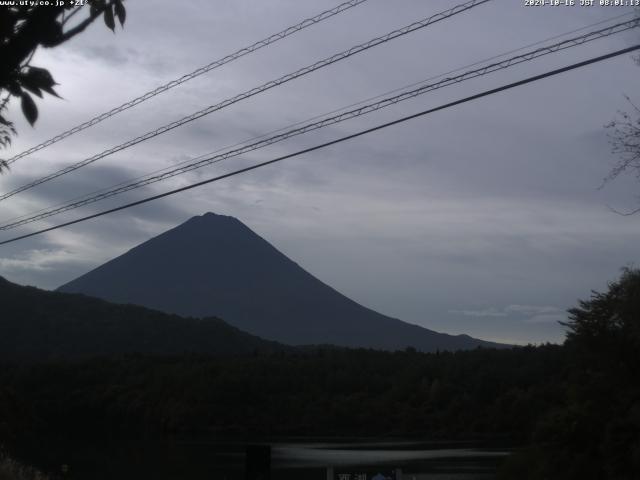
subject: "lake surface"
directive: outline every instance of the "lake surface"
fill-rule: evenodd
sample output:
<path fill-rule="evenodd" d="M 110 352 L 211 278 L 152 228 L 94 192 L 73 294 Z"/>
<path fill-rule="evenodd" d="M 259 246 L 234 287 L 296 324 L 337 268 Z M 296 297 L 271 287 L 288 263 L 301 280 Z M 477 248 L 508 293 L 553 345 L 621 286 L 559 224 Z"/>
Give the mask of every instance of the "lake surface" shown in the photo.
<path fill-rule="evenodd" d="M 404 480 L 477 480 L 494 478 L 497 466 L 508 454 L 507 450 L 479 448 L 466 444 L 443 444 L 411 442 L 339 441 L 281 441 L 268 443 L 272 450 L 272 480 L 326 480 L 326 469 L 330 466 L 337 470 L 360 469 L 402 470 Z M 70 446 L 59 443 L 38 450 L 33 462 L 54 473 L 59 473 L 63 464 L 68 465 L 67 480 L 139 480 L 143 479 L 166 480 L 244 480 L 244 472 L 246 443 L 206 441 L 137 441 L 98 445 L 86 444 Z"/>

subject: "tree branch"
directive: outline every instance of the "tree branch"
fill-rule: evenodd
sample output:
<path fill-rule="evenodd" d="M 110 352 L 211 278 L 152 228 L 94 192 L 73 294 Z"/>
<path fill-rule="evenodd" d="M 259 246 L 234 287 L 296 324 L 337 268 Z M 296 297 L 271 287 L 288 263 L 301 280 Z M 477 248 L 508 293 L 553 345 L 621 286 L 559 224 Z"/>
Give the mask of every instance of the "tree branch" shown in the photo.
<path fill-rule="evenodd" d="M 607 208 L 614 213 L 615 213 L 621 216 L 630 216 L 635 215 L 635 214 L 640 212 L 640 207 L 637 208 L 631 211 L 625 212 L 620 211 L 608 205 L 607 204 Z"/>
<path fill-rule="evenodd" d="M 66 15 L 62 22 L 63 27 L 74 15 L 75 15 L 84 7 L 82 6 L 78 6 L 68 15 Z"/>
<path fill-rule="evenodd" d="M 57 46 L 62 43 L 72 38 L 78 34 L 82 32 L 106 10 L 106 8 L 110 8 L 113 2 L 111 1 L 102 6 L 92 13 L 90 13 L 88 17 L 80 23 L 68 31 L 63 33 L 59 40 L 50 46 L 52 47 Z"/>

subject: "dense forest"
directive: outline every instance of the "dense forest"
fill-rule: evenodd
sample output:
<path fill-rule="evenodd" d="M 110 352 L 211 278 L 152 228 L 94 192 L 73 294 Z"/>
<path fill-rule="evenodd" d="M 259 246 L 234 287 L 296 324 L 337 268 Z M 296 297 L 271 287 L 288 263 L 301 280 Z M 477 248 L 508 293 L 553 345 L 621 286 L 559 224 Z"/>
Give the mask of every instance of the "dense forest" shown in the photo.
<path fill-rule="evenodd" d="M 199 356 L 161 357 L 137 356 L 3 368 L 0 378 L 3 387 L 2 407 L 7 428 L 24 433 L 27 425 L 49 431 L 75 434 L 98 430 L 112 433 L 163 434 L 204 433 L 246 435 L 411 435 L 443 438 L 496 435 L 524 441 L 523 432 L 530 429 L 538 415 L 563 399 L 558 387 L 567 373 L 557 368 L 564 363 L 565 350 L 555 346 L 507 351 L 483 350 L 456 353 L 422 354 L 412 351 L 390 353 L 362 350 L 319 350 L 309 353 L 261 355 L 232 358 Z"/>
<path fill-rule="evenodd" d="M 280 344 L 265 340 L 242 331 L 217 318 L 184 318 L 133 305 L 121 305 L 78 294 L 63 294 L 14 284 L 0 277 L 0 360 L 10 360 L 18 362 L 28 362 L 115 355 L 135 352 L 140 353 L 171 355 L 186 353 L 202 353 L 218 355 L 234 355 L 251 353 L 257 351 L 278 351 L 290 348 Z"/>
<path fill-rule="evenodd" d="M 495 441 L 521 447 L 505 463 L 501 473 L 504 478 L 640 479 L 640 386 L 637 357 L 640 346 L 640 271 L 628 270 L 604 293 L 597 293 L 570 311 L 566 344 L 496 350 L 484 349 L 457 352 L 421 353 L 411 349 L 395 352 L 325 348 L 254 352 L 238 356 L 122 354 L 85 359 L 52 360 L 27 364 L 6 361 L 0 368 L 0 435 L 8 450 L 46 436 L 61 439 L 104 437 L 116 438 L 205 435 L 223 438 L 277 437 L 291 435 L 325 435 Z"/>

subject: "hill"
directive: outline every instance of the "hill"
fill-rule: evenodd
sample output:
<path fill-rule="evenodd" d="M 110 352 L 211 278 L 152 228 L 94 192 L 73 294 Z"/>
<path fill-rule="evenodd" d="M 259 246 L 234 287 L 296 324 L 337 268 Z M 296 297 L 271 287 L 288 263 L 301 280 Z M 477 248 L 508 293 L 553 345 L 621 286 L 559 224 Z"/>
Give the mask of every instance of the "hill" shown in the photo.
<path fill-rule="evenodd" d="M 0 303 L 2 310 L 0 321 L 0 360 L 42 360 L 62 358 L 79 358 L 92 356 L 133 353 L 172 355 L 186 353 L 198 353 L 216 355 L 246 354 L 256 351 L 268 352 L 287 348 L 272 342 L 268 342 L 239 330 L 216 318 L 183 318 L 137 306 L 112 304 L 105 301 L 80 295 L 44 291 L 36 288 L 16 285 L 0 277 Z"/>
<path fill-rule="evenodd" d="M 380 314 L 353 301 L 311 275 L 238 220 L 232 217 L 209 213 L 196 217 L 146 242 L 59 288 L 63 292 L 82 293 L 118 303 L 141 305 L 162 311 L 192 317 L 216 316 L 241 329 L 261 337 L 293 345 L 321 344 L 394 350 L 411 346 L 423 351 L 468 349 L 480 346 L 501 346 L 462 335 L 455 336 L 439 333 Z"/>

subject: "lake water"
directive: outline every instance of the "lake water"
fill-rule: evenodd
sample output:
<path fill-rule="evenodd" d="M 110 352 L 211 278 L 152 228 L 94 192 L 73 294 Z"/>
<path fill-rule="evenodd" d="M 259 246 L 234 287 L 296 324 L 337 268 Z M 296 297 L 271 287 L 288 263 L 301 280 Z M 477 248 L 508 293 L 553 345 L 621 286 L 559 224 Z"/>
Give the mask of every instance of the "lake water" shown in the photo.
<path fill-rule="evenodd" d="M 477 448 L 464 444 L 442 444 L 411 442 L 334 441 L 282 441 L 268 443 L 272 450 L 272 480 L 326 480 L 327 467 L 334 467 L 336 472 L 359 469 L 388 471 L 401 468 L 403 480 L 477 480 L 494 478 L 497 466 L 509 452 L 505 450 Z M 245 453 L 246 443 L 235 443 L 207 441 L 179 441 L 163 442 L 138 441 L 95 445 L 87 444 L 68 446 L 50 443 L 48 448 L 39 448 L 34 462 L 54 473 L 59 473 L 62 464 L 68 465 L 67 479 L 72 480 L 244 480 Z"/>

